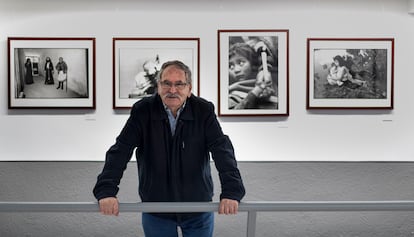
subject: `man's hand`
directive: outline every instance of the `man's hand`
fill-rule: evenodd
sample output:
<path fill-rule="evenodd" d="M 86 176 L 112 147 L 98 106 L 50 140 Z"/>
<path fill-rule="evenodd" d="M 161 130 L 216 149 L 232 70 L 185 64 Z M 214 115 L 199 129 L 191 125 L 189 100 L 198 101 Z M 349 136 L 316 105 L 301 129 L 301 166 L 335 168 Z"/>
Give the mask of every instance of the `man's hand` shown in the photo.
<path fill-rule="evenodd" d="M 99 202 L 100 212 L 104 215 L 113 215 L 118 216 L 119 214 L 119 203 L 117 198 L 115 197 L 108 197 L 106 198 L 100 199 Z"/>
<path fill-rule="evenodd" d="M 225 215 L 233 214 L 237 214 L 238 210 L 238 201 L 224 198 L 220 201 L 219 210 L 218 214 L 227 214 Z"/>

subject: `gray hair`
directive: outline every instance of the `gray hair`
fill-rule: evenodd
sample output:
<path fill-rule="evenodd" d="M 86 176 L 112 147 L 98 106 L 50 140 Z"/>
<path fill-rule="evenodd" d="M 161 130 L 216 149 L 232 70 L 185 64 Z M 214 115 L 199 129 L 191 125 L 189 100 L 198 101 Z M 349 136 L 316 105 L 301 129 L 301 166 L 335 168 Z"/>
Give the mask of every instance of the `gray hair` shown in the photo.
<path fill-rule="evenodd" d="M 186 79 L 186 83 L 192 85 L 192 74 L 190 68 L 182 62 L 178 60 L 174 60 L 172 61 L 168 61 L 164 63 L 163 64 L 159 73 L 158 72 L 157 82 L 159 82 L 161 80 L 163 72 L 167 67 L 172 66 L 176 68 L 184 71 Z"/>

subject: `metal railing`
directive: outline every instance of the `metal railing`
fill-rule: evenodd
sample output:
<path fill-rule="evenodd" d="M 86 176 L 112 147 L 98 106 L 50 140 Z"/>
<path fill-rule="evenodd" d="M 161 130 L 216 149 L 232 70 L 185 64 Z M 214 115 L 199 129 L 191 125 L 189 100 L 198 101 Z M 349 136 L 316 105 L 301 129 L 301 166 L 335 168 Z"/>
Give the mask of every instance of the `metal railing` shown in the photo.
<path fill-rule="evenodd" d="M 256 225 L 257 212 L 301 212 L 336 211 L 414 211 L 414 201 L 304 201 L 298 202 L 294 201 L 274 202 L 241 202 L 239 206 L 239 212 L 248 212 L 247 225 L 247 237 L 255 237 Z M 0 212 L 99 212 L 99 208 L 97 202 L 0 202 Z M 121 212 L 213 212 L 217 212 L 219 203 L 215 202 L 208 203 L 202 202 L 147 202 L 143 203 L 120 203 L 119 208 Z"/>

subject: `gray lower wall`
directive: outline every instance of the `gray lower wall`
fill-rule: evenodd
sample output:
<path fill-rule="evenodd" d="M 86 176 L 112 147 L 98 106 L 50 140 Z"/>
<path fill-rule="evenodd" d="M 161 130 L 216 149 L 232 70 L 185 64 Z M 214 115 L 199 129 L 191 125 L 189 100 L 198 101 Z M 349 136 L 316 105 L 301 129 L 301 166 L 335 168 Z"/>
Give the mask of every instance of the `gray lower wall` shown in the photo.
<path fill-rule="evenodd" d="M 239 166 L 247 189 L 246 201 L 344 201 L 383 200 L 414 200 L 414 163 L 360 163 L 280 162 L 260 163 L 240 162 Z M 414 236 L 414 212 L 267 212 L 258 214 L 256 236 L 261 237 L 274 236 L 305 237 L 319 237 L 323 236 L 336 237 L 403 237 Z M 58 201 L 89 202 L 94 200 L 91 192 L 97 175 L 103 166 L 103 162 L 0 162 L 0 201 L 39 201 L 54 202 Z M 60 236 L 64 237 L 83 236 L 143 236 L 139 213 L 121 213 L 119 217 L 102 216 L 98 213 L 0 213 L 0 237 L 29 236 Z M 246 235 L 247 213 L 241 213 L 236 216 L 216 216 L 215 236 L 238 237 Z M 139 201 L 137 194 L 137 178 L 136 163 L 131 161 L 121 183 L 119 197 L 121 202 Z M 220 190 L 216 171 L 214 171 L 216 201 Z"/>

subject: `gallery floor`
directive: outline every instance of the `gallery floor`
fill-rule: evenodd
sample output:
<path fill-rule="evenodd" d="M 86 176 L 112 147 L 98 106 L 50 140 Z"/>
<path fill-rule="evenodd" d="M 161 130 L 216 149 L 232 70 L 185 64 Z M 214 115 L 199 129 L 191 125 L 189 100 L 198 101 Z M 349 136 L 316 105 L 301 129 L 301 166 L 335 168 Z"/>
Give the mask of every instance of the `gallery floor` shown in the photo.
<path fill-rule="evenodd" d="M 247 192 L 244 201 L 369 201 L 392 200 L 413 200 L 414 194 L 414 163 L 382 162 L 240 162 L 239 166 L 243 176 Z M 373 212 L 266 212 L 258 213 L 256 231 L 257 237 L 401 237 L 414 236 L 414 213 L 410 211 L 375 211 Z M 97 174 L 102 170 L 103 162 L 0 162 L 0 201 L 85 202 L 94 201 L 91 191 L 95 183 Z M 140 213 L 121 213 L 119 217 L 102 216 L 98 213 L 0 213 L 0 237 L 27 236 L 40 236 L 45 237 L 60 236 L 64 237 L 83 236 L 118 236 L 129 237 L 143 236 Z M 235 237 L 246 236 L 247 213 L 240 213 L 236 216 L 228 216 L 216 215 L 215 237 Z M 138 202 L 137 191 L 137 179 L 136 162 L 130 162 L 120 186 L 119 198 L 121 202 Z M 212 174 L 215 182 L 215 202 L 220 192 L 220 187 L 216 171 Z"/>

